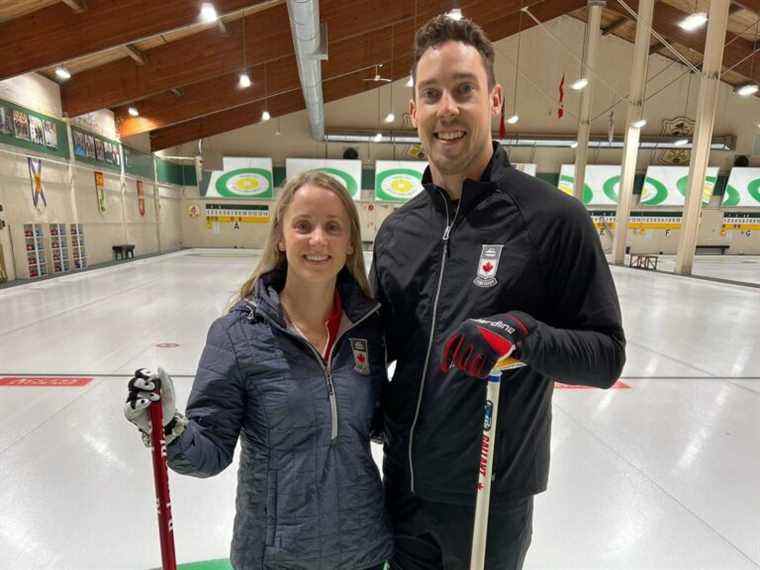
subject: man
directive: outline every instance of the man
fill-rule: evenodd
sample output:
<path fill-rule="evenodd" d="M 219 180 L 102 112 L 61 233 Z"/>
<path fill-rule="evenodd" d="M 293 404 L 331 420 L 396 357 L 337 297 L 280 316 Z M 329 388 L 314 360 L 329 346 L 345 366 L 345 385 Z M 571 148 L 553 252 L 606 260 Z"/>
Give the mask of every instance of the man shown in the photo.
<path fill-rule="evenodd" d="M 385 320 L 389 361 L 396 361 L 396 370 L 385 394 L 385 481 L 387 502 L 394 528 L 396 552 L 392 569 L 468 569 L 486 386 L 483 379 L 497 358 L 511 353 L 526 365 L 503 374 L 492 484 L 486 568 L 495 569 L 521 568 L 531 539 L 533 496 L 547 488 L 553 380 L 606 388 L 616 382 L 625 360 L 625 344 L 617 295 L 598 237 L 583 205 L 549 185 L 511 167 L 503 149 L 491 137 L 491 118 L 499 115 L 503 99 L 501 86 L 494 83 L 494 49 L 480 28 L 467 20 L 456 21 L 442 16 L 433 19 L 417 32 L 413 73 L 415 84 L 410 111 L 430 164 L 423 178 L 425 190 L 386 219 L 375 240 L 372 280 Z"/>

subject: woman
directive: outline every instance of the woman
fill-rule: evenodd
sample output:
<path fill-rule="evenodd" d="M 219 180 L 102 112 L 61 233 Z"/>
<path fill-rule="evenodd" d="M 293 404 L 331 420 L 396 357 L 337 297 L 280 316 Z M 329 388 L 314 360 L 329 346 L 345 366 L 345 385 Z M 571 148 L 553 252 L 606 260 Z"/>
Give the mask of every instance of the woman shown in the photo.
<path fill-rule="evenodd" d="M 147 406 L 158 397 L 153 391 L 160 380 L 169 466 L 176 472 L 201 477 L 214 476 L 230 464 L 239 435 L 241 450 L 231 562 L 236 569 L 317 569 L 321 570 L 381 568 L 392 552 L 392 539 L 384 512 L 381 480 L 371 455 L 369 440 L 373 421 L 378 414 L 380 391 L 387 378 L 378 303 L 371 300 L 364 266 L 357 209 L 348 193 L 336 180 L 321 172 L 309 171 L 288 182 L 277 201 L 262 259 L 227 315 L 212 324 L 184 416 L 174 410 L 172 381 L 160 368 L 158 377 L 141 368 L 130 382 L 125 414 L 144 434 L 150 431 Z"/>

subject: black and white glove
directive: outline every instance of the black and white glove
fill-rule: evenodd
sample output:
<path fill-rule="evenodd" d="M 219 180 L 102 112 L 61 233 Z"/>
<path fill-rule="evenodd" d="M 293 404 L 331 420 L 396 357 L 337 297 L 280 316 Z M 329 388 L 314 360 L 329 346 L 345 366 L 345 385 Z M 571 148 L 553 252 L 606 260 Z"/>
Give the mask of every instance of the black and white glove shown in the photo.
<path fill-rule="evenodd" d="M 467 319 L 449 337 L 444 346 L 441 363 L 441 370 L 446 373 L 452 365 L 469 375 L 478 378 L 486 378 L 498 360 L 511 355 L 516 357 L 523 342 L 535 327 L 535 322 L 526 313 L 511 312 L 478 319 Z"/>
<path fill-rule="evenodd" d="M 137 369 L 128 384 L 128 396 L 124 406 L 124 414 L 127 420 L 136 426 L 143 435 L 143 440 L 149 447 L 152 429 L 149 408 L 153 402 L 161 401 L 165 439 L 167 445 L 181 434 L 187 424 L 187 420 L 177 412 L 175 402 L 175 392 L 172 378 L 159 366 L 157 374 L 146 368 Z"/>

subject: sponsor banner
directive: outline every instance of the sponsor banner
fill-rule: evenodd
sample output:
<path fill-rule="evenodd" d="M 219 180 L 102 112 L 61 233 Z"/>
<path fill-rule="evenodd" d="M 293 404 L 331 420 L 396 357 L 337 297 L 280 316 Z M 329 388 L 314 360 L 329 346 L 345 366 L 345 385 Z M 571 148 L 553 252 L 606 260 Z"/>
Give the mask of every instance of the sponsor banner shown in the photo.
<path fill-rule="evenodd" d="M 640 203 L 645 206 L 684 206 L 686 194 L 688 190 L 688 177 L 689 167 L 667 166 L 649 166 L 647 170 Z M 719 171 L 718 167 L 708 167 L 703 188 L 702 202 L 707 205 L 713 193 Z"/>
<path fill-rule="evenodd" d="M 212 198 L 260 199 L 273 199 L 273 181 L 272 162 L 271 158 L 224 157 L 223 162 L 224 171 L 212 171 L 209 184 L 205 196 Z"/>
<path fill-rule="evenodd" d="M 583 199 L 585 205 L 616 205 L 618 201 L 622 167 L 618 165 L 586 165 Z M 559 189 L 570 195 L 574 195 L 575 177 L 575 164 L 562 164 L 560 172 Z"/>
<path fill-rule="evenodd" d="M 270 222 L 270 211 L 268 205 L 251 205 L 247 204 L 235 205 L 206 203 L 205 208 L 206 222 L 208 230 L 216 230 L 217 226 L 214 224 L 229 223 L 238 226 L 234 229 L 239 229 L 239 224 L 244 223 L 265 224 Z"/>
<path fill-rule="evenodd" d="M 290 179 L 308 170 L 318 170 L 326 173 L 333 177 L 346 187 L 349 193 L 355 200 L 359 199 L 361 194 L 362 164 L 361 160 L 339 160 L 286 158 L 286 179 Z"/>
<path fill-rule="evenodd" d="M 736 167 L 731 170 L 723 198 L 722 207 L 760 207 L 760 168 L 742 167 Z"/>
<path fill-rule="evenodd" d="M 374 200 L 382 202 L 404 202 L 416 196 L 423 188 L 421 183 L 423 174 L 427 166 L 427 162 L 421 161 L 391 161 L 377 160 L 375 168 L 375 183 Z"/>
<path fill-rule="evenodd" d="M 42 182 L 42 160 L 29 157 L 27 157 L 31 183 L 33 205 L 39 213 L 47 207 L 47 203 Z"/>
<path fill-rule="evenodd" d="M 92 378 L 82 377 L 0 377 L 0 386 L 13 387 L 82 387 L 88 385 L 92 380 Z"/>
<path fill-rule="evenodd" d="M 537 165 L 532 163 L 511 163 L 514 168 L 532 176 L 536 176 L 537 169 Z"/>
<path fill-rule="evenodd" d="M 647 230 L 677 230 L 681 228 L 682 220 L 682 216 L 681 212 L 664 212 L 650 213 L 638 211 L 639 212 L 631 212 L 628 223 L 628 228 L 643 234 Z M 590 213 L 591 218 L 597 229 L 600 233 L 611 232 L 616 228 L 616 211 L 595 211 Z"/>

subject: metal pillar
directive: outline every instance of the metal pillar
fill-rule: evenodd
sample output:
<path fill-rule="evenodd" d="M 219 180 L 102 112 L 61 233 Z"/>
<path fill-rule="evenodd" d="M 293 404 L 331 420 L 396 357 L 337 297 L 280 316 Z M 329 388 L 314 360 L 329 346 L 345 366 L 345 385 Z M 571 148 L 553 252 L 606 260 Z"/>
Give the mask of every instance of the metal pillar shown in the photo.
<path fill-rule="evenodd" d="M 585 172 L 587 163 L 593 88 L 595 84 L 595 80 L 591 72 L 595 68 L 599 39 L 601 34 L 600 26 L 602 9 L 606 4 L 606 0 L 588 0 L 588 21 L 586 39 L 586 51 L 584 55 L 583 76 L 589 83 L 583 91 L 581 97 L 581 108 L 579 118 L 574 178 L 574 196 L 582 202 L 585 182 Z"/>
<path fill-rule="evenodd" d="M 612 262 L 619 265 L 623 265 L 625 261 L 625 256 L 627 229 L 633 195 L 633 189 L 640 135 L 640 130 L 632 124 L 642 118 L 642 111 L 646 84 L 647 70 L 653 13 L 654 0 L 640 0 L 639 7 L 633 61 L 625 136 L 619 199 L 616 214 L 616 225 L 612 250 Z"/>
<path fill-rule="evenodd" d="M 711 0 L 696 120 L 689 170 L 689 181 L 687 198 L 677 252 L 675 272 L 682 274 L 691 274 L 697 242 L 701 213 L 702 197 L 706 170 L 708 163 L 717 102 L 719 93 L 719 86 L 730 0 Z"/>

